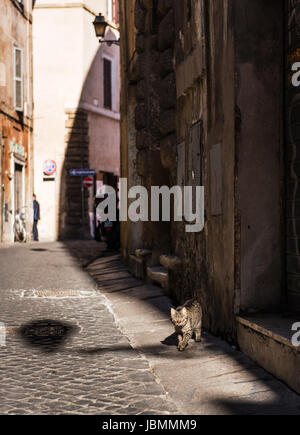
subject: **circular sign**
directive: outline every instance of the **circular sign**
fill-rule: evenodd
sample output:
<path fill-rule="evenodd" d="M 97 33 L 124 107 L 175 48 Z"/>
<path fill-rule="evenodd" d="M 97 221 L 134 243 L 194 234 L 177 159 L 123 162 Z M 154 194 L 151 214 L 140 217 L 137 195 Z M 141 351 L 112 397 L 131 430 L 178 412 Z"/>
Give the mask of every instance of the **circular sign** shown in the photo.
<path fill-rule="evenodd" d="M 93 186 L 93 178 L 91 177 L 85 177 L 83 181 L 84 188 L 85 186 L 86 188 L 89 187 Z"/>
<path fill-rule="evenodd" d="M 56 171 L 57 167 L 56 162 L 53 160 L 46 160 L 44 163 L 44 174 L 49 175 L 54 175 Z"/>

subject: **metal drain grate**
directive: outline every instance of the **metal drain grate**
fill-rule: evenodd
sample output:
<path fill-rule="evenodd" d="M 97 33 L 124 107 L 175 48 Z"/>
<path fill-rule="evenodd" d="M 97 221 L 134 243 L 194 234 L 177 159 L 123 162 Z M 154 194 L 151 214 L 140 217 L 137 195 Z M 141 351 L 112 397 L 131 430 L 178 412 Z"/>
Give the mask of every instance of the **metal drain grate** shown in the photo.
<path fill-rule="evenodd" d="M 40 297 L 57 297 L 76 296 L 80 296 L 80 292 L 78 291 L 59 290 L 55 291 L 51 290 L 36 290 L 35 292 L 35 296 Z"/>
<path fill-rule="evenodd" d="M 61 298 L 82 298 L 100 296 L 99 294 L 94 291 L 80 290 L 37 290 L 34 289 L 30 290 L 23 290 L 21 296 L 21 297 L 28 298 L 52 298 L 56 299 Z"/>

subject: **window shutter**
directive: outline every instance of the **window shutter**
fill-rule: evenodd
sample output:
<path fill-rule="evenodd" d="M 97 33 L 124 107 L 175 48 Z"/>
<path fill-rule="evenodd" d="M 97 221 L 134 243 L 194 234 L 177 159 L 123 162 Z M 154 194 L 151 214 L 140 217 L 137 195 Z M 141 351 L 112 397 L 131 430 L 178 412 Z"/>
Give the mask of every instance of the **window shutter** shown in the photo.
<path fill-rule="evenodd" d="M 106 59 L 103 59 L 104 63 L 104 107 L 110 109 L 112 109 L 112 75 L 111 77 L 112 71 L 112 62 Z"/>
<path fill-rule="evenodd" d="M 23 60 L 22 51 L 20 48 L 14 47 L 14 104 L 15 110 L 19 111 L 23 111 Z"/>

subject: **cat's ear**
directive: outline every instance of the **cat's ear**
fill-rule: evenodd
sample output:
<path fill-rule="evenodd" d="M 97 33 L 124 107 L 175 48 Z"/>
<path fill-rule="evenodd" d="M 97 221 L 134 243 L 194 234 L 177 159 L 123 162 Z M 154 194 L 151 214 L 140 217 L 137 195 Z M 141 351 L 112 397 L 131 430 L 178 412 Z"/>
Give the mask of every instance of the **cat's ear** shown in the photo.
<path fill-rule="evenodd" d="M 183 307 L 181 311 L 181 312 L 183 316 L 187 316 L 187 311 L 186 307 Z"/>
<path fill-rule="evenodd" d="M 174 308 L 171 308 L 171 317 L 174 318 L 176 311 Z"/>

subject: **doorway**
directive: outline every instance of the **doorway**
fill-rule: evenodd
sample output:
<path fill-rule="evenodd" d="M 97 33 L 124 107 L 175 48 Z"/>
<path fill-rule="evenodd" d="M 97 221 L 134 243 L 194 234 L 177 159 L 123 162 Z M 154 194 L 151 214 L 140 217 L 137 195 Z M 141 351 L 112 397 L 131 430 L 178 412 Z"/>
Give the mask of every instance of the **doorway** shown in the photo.
<path fill-rule="evenodd" d="M 15 202 L 14 204 L 15 214 L 20 214 L 22 210 L 23 204 L 23 176 L 22 172 L 23 168 L 20 164 L 15 163 L 15 169 L 14 174 L 15 172 L 14 187 L 14 196 Z"/>
<path fill-rule="evenodd" d="M 13 206 L 14 214 L 13 212 L 14 220 L 13 226 L 14 242 L 25 242 L 27 238 L 26 232 L 25 217 L 24 203 L 25 195 L 25 180 L 24 176 L 25 174 L 24 169 L 24 165 L 14 162 L 14 169 L 13 200 Z"/>

